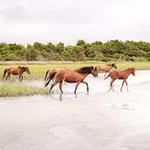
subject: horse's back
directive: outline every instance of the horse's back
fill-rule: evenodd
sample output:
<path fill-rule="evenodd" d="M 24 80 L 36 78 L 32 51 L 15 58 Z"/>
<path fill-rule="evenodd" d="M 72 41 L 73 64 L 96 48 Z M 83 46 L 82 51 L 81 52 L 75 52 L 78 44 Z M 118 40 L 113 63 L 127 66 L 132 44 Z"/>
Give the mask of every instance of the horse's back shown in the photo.
<path fill-rule="evenodd" d="M 57 74 L 60 76 L 68 77 L 78 75 L 76 74 L 80 74 L 76 72 L 76 71 L 68 69 L 60 69 Z"/>
<path fill-rule="evenodd" d="M 97 71 L 108 71 L 112 68 L 107 64 L 102 64 L 95 67 L 99 70 Z"/>
<path fill-rule="evenodd" d="M 6 68 L 8 73 L 15 75 L 18 75 L 18 68 L 16 67 L 8 67 L 10 68 Z"/>
<path fill-rule="evenodd" d="M 61 70 L 57 71 L 57 73 L 55 77 L 55 79 L 62 80 L 63 80 L 70 83 L 74 83 L 80 80 L 82 80 L 83 75 L 73 70 L 67 69 L 59 69 Z"/>
<path fill-rule="evenodd" d="M 121 71 L 112 71 L 110 75 L 112 78 L 121 79 L 125 79 L 129 76 L 128 75 L 125 70 Z"/>

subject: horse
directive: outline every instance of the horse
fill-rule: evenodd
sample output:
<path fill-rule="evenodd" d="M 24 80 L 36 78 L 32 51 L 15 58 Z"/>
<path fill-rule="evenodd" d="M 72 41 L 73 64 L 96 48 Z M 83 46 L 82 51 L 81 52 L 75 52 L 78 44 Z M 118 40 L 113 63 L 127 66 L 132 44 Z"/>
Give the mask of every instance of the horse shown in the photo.
<path fill-rule="evenodd" d="M 19 80 L 22 81 L 23 79 L 22 73 L 23 75 L 24 72 L 28 72 L 26 73 L 30 74 L 30 71 L 28 67 L 22 66 L 23 67 L 19 66 L 18 67 L 14 67 L 6 68 L 4 71 L 3 75 L 3 79 L 4 79 L 7 72 L 6 81 L 9 77 L 10 80 L 10 75 L 13 74 L 14 75 L 18 75 L 19 76 Z"/>
<path fill-rule="evenodd" d="M 117 67 L 115 63 L 110 63 L 112 64 L 102 64 L 98 66 L 96 66 L 97 70 L 100 72 L 101 71 L 105 72 L 104 76 L 105 78 L 106 74 L 111 72 L 113 68 L 117 69 Z"/>
<path fill-rule="evenodd" d="M 135 76 L 135 68 L 128 68 L 128 69 L 121 71 L 114 71 L 109 74 L 105 79 L 108 79 L 106 78 L 111 77 L 110 87 L 109 91 L 111 91 L 111 88 L 114 92 L 113 86 L 113 82 L 118 79 L 119 80 L 123 80 L 122 85 L 120 89 L 121 93 L 122 91 L 122 89 L 125 82 L 127 86 L 127 92 L 129 90 L 128 87 L 128 85 L 127 80 L 130 74 L 133 74 L 131 75 Z"/>
<path fill-rule="evenodd" d="M 53 71 L 49 74 L 48 79 L 48 81 L 46 81 L 45 87 L 49 84 L 52 79 L 54 82 L 51 86 L 49 91 L 51 92 L 52 88 L 57 84 L 59 83 L 59 88 L 61 92 L 62 93 L 63 93 L 62 89 L 62 85 L 63 81 L 70 83 L 77 83 L 74 91 L 74 94 L 76 94 L 77 89 L 80 83 L 86 84 L 87 88 L 87 92 L 89 92 L 89 86 L 87 82 L 83 80 L 87 77 L 87 75 L 91 74 L 95 77 L 99 76 L 98 75 L 98 73 L 97 69 L 92 66 L 88 67 L 83 67 L 75 70 L 65 69 L 57 69 L 51 70 Z"/>

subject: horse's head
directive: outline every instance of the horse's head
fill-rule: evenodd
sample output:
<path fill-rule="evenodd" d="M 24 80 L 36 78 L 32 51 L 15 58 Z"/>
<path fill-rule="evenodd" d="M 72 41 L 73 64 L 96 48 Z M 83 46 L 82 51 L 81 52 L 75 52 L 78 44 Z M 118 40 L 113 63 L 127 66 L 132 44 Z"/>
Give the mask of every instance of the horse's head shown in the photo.
<path fill-rule="evenodd" d="M 28 72 L 26 73 L 31 74 L 29 68 L 30 67 L 21 66 L 23 67 L 19 66 L 17 67 L 23 71 L 24 72 Z"/>
<path fill-rule="evenodd" d="M 29 69 L 29 67 L 25 67 L 26 70 L 25 70 L 28 74 L 32 74 L 31 73 Z"/>
<path fill-rule="evenodd" d="M 135 76 L 135 68 L 129 68 L 130 71 L 133 76 Z"/>
<path fill-rule="evenodd" d="M 117 69 L 117 67 L 115 63 L 113 63 L 112 66 L 113 67 Z"/>
<path fill-rule="evenodd" d="M 99 76 L 98 75 L 98 71 L 97 67 L 92 67 L 91 74 L 95 77 Z"/>

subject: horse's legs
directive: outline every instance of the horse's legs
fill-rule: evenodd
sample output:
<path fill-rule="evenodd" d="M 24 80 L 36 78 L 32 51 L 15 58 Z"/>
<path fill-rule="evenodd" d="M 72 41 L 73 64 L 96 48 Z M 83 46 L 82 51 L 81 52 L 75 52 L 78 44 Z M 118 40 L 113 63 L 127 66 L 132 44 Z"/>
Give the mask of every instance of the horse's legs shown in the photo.
<path fill-rule="evenodd" d="M 89 92 L 89 87 L 87 82 L 83 81 L 82 83 L 86 84 L 87 88 L 87 92 Z"/>
<path fill-rule="evenodd" d="M 112 79 L 110 83 L 110 88 L 108 92 L 112 90 L 110 89 L 112 89 L 114 93 L 113 83 L 115 80 L 116 79 Z"/>
<path fill-rule="evenodd" d="M 122 85 L 120 89 L 121 93 L 122 91 L 122 90 L 125 80 L 123 80 Z"/>
<path fill-rule="evenodd" d="M 8 73 L 5 74 L 7 74 L 3 79 L 5 78 L 7 81 L 8 75 Z"/>
<path fill-rule="evenodd" d="M 19 81 L 22 81 L 23 80 L 23 76 L 21 75 L 19 75 Z"/>
<path fill-rule="evenodd" d="M 77 89 L 80 83 L 79 81 L 76 85 L 75 89 L 74 94 L 76 94 Z"/>
<path fill-rule="evenodd" d="M 107 71 L 106 71 L 104 75 L 104 77 L 106 77 Z"/>
<path fill-rule="evenodd" d="M 50 88 L 49 92 L 51 92 L 52 88 L 59 82 L 56 82 L 52 84 Z"/>
<path fill-rule="evenodd" d="M 9 81 L 10 79 L 11 73 L 9 76 Z"/>
<path fill-rule="evenodd" d="M 61 92 L 62 93 L 63 93 L 62 88 L 62 80 L 59 84 L 59 88 Z"/>
<path fill-rule="evenodd" d="M 127 91 L 129 91 L 128 86 L 128 84 L 126 80 L 125 81 L 125 82 L 127 86 Z"/>
<path fill-rule="evenodd" d="M 12 74 L 8 73 L 6 77 L 6 81 L 9 77 L 10 80 L 10 75 Z"/>
<path fill-rule="evenodd" d="M 23 80 L 23 76 L 21 76 L 20 79 L 21 82 Z"/>

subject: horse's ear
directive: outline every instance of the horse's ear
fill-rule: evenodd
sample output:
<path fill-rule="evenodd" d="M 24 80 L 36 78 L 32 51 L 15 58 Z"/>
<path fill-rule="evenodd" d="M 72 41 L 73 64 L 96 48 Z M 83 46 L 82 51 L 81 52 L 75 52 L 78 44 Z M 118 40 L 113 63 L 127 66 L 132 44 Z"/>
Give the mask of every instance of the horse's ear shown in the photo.
<path fill-rule="evenodd" d="M 95 68 L 92 66 L 90 66 L 89 69 L 93 70 Z"/>
<path fill-rule="evenodd" d="M 115 63 L 114 63 L 111 65 L 117 69 L 117 67 Z"/>

